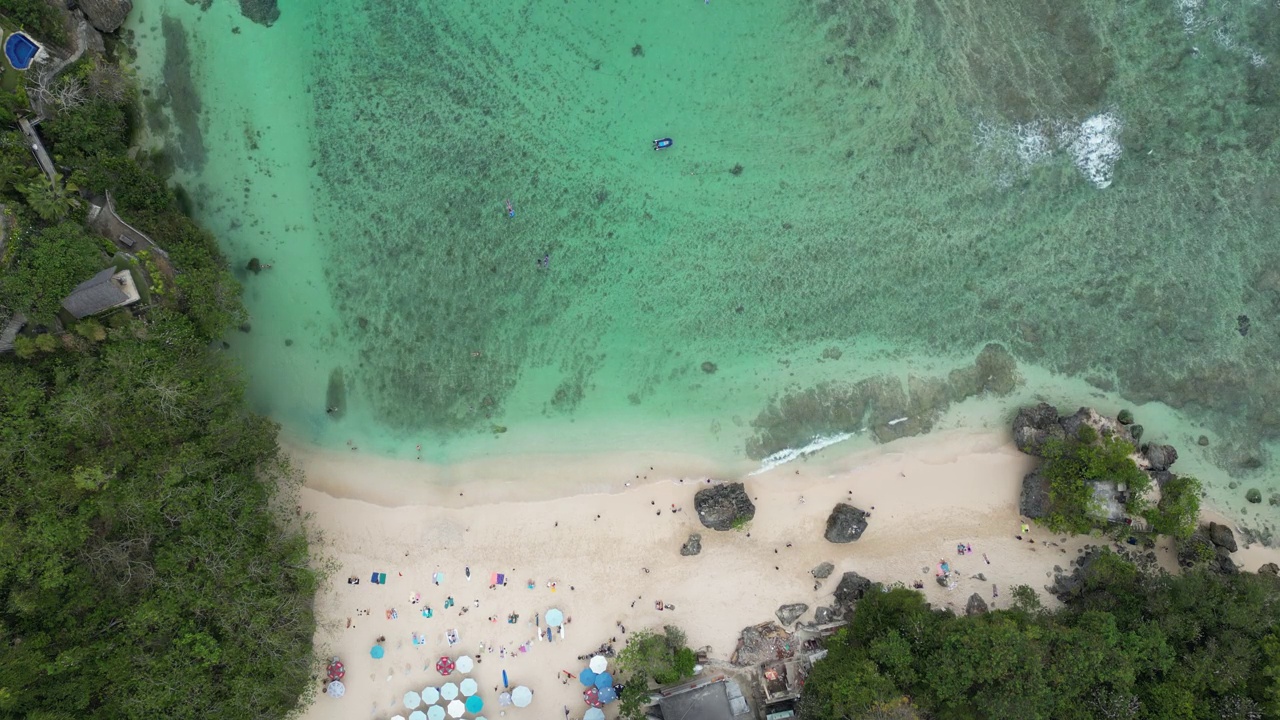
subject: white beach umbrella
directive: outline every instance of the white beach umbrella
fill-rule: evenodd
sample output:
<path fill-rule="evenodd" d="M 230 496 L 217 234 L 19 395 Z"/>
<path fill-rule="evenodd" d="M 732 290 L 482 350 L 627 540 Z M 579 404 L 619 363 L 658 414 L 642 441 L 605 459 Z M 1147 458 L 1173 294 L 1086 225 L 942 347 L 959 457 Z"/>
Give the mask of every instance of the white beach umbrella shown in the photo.
<path fill-rule="evenodd" d="M 428 720 L 444 720 L 446 713 L 444 707 L 437 705 L 433 705 L 428 708 L 427 717 Z"/>
<path fill-rule="evenodd" d="M 391 720 L 405 720 L 404 716 L 400 715 L 396 715 L 391 718 Z"/>
<path fill-rule="evenodd" d="M 406 708 L 411 710 L 417 708 L 421 703 L 421 696 L 415 691 L 409 691 L 404 695 L 403 700 L 404 705 Z"/>
<path fill-rule="evenodd" d="M 340 681 L 335 680 L 330 682 L 326 690 L 327 695 L 334 698 L 340 698 L 344 696 L 345 692 L 345 685 Z"/>
<path fill-rule="evenodd" d="M 422 710 L 416 710 L 410 714 L 408 720 L 427 720 L 427 716 Z"/>
<path fill-rule="evenodd" d="M 429 686 L 423 689 L 421 693 L 422 702 L 427 705 L 431 705 L 439 701 L 440 697 L 439 689 Z"/>
<path fill-rule="evenodd" d="M 471 656 L 467 655 L 460 655 L 455 662 L 455 669 L 459 672 L 464 674 L 469 673 L 474 669 L 474 662 Z"/>
<path fill-rule="evenodd" d="M 465 712 L 465 706 L 463 702 L 458 700 L 454 700 L 449 703 L 447 710 L 449 716 L 453 718 L 460 718 Z"/>
<path fill-rule="evenodd" d="M 465 697 L 475 695 L 478 689 L 478 684 L 473 678 L 466 678 L 461 682 L 459 687 L 461 694 Z"/>
<path fill-rule="evenodd" d="M 511 695 L 513 704 L 517 707 L 526 707 L 531 703 L 533 695 L 532 691 L 527 686 L 518 686 L 513 690 Z"/>
<path fill-rule="evenodd" d="M 607 667 L 607 659 L 601 655 L 597 655 L 592 657 L 589 663 L 589 666 L 592 671 L 597 674 L 604 672 Z"/>
<path fill-rule="evenodd" d="M 601 708 L 590 707 L 583 716 L 583 720 L 604 720 L 605 716 L 604 712 Z"/>
<path fill-rule="evenodd" d="M 450 682 L 443 685 L 440 689 L 440 697 L 445 700 L 454 700 L 458 695 L 458 686 L 454 683 Z"/>

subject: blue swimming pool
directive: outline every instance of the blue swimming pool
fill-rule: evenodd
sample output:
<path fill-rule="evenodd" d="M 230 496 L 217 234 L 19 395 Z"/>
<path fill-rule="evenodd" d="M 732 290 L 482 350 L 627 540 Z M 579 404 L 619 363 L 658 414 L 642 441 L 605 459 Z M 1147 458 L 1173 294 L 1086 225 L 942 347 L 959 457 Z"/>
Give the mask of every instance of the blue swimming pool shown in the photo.
<path fill-rule="evenodd" d="M 18 70 L 27 70 L 40 50 L 40 45 L 23 32 L 15 32 L 8 37 L 4 44 L 4 52 L 11 65 Z"/>

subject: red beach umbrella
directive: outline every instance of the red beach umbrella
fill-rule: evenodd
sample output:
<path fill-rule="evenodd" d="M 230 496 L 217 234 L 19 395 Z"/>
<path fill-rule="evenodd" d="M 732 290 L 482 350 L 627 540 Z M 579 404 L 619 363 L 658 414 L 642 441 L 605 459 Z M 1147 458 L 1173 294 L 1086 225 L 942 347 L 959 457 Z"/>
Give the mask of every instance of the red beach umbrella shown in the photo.
<path fill-rule="evenodd" d="M 442 656 L 438 661 L 435 666 L 438 672 L 443 676 L 448 676 L 455 668 L 455 663 L 447 656 Z"/>
<path fill-rule="evenodd" d="M 598 708 L 604 706 L 599 697 L 599 689 L 592 687 L 584 691 L 583 694 L 584 699 L 589 706 Z"/>
<path fill-rule="evenodd" d="M 327 671 L 328 678 L 331 680 L 342 680 L 345 676 L 345 669 L 342 663 L 335 658 L 328 666 Z"/>

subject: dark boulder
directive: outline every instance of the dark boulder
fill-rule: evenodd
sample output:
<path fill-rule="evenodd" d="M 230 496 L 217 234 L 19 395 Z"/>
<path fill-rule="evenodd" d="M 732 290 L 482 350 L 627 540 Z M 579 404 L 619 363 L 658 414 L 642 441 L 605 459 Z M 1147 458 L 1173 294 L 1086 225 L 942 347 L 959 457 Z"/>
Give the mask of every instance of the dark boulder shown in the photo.
<path fill-rule="evenodd" d="M 1223 547 L 1217 547 L 1214 559 L 1210 563 L 1210 569 L 1225 575 L 1229 575 L 1238 573 L 1238 568 L 1233 561 L 1227 548 Z"/>
<path fill-rule="evenodd" d="M 683 556 L 694 556 L 699 554 L 701 550 L 701 535 L 697 533 L 692 533 L 684 544 L 680 547 L 680 554 Z"/>
<path fill-rule="evenodd" d="M 830 562 L 823 562 L 811 570 L 811 574 L 818 579 L 824 579 L 829 577 L 833 572 L 835 568 L 834 564 Z"/>
<path fill-rule="evenodd" d="M 1022 408 L 1015 417 L 1012 428 L 1014 442 L 1021 451 L 1033 455 L 1038 455 L 1045 442 L 1050 439 L 1063 439 L 1065 434 L 1058 422 L 1058 413 L 1055 407 L 1046 403 L 1041 403 L 1031 407 Z"/>
<path fill-rule="evenodd" d="M 1030 519 L 1038 519 L 1047 516 L 1050 511 L 1050 481 L 1042 476 L 1038 468 L 1024 477 L 1020 496 L 1019 511 L 1021 515 Z"/>
<path fill-rule="evenodd" d="M 873 582 L 855 572 L 850 571 L 843 574 L 834 594 L 835 599 L 839 607 L 847 608 L 851 607 L 853 603 L 862 598 L 868 589 L 872 588 Z"/>
<path fill-rule="evenodd" d="M 78 6 L 95 29 L 107 33 L 115 32 L 120 27 L 133 6 L 132 0 L 79 0 Z"/>
<path fill-rule="evenodd" d="M 1152 470 L 1168 470 L 1170 466 L 1176 462 L 1178 455 L 1176 449 L 1171 446 L 1155 443 L 1150 443 L 1143 448 L 1143 455 L 1147 460 Z"/>
<path fill-rule="evenodd" d="M 269 27 L 279 18 L 280 12 L 277 6 L 277 0 L 239 0 L 242 15 L 256 23 Z"/>
<path fill-rule="evenodd" d="M 733 529 L 752 519 L 755 513 L 755 507 L 746 493 L 743 484 L 735 482 L 712 486 L 698 491 L 694 500 L 694 506 L 699 518 L 703 525 L 714 530 L 725 531 Z"/>
<path fill-rule="evenodd" d="M 1261 566 L 1260 566 L 1257 572 L 1259 574 L 1265 574 L 1275 576 L 1280 576 L 1280 566 L 1275 563 L 1267 563 Z"/>
<path fill-rule="evenodd" d="M 1238 548 L 1233 532 L 1230 527 L 1215 522 L 1211 522 L 1208 527 L 1209 539 L 1215 546 L 1227 549 L 1230 552 L 1236 552 Z"/>
<path fill-rule="evenodd" d="M 834 543 L 846 543 L 858 540 L 867 527 L 867 512 L 845 503 L 839 503 L 834 508 L 828 519 L 824 536 L 827 541 Z"/>
<path fill-rule="evenodd" d="M 836 609 L 829 607 L 822 606 L 815 609 L 815 623 L 820 624 L 824 624 L 836 621 L 841 616 Z"/>
<path fill-rule="evenodd" d="M 793 603 L 780 606 L 775 613 L 779 621 L 784 627 L 792 624 L 802 616 L 809 608 L 808 604 L 800 603 Z"/>
<path fill-rule="evenodd" d="M 1256 488 L 1250 488 L 1246 493 L 1246 500 L 1250 503 L 1257 504 L 1262 502 L 1262 496 L 1260 490 Z"/>
<path fill-rule="evenodd" d="M 988 606 L 981 596 L 977 593 L 973 593 L 969 598 L 966 604 L 966 615 L 973 615 L 988 613 Z"/>

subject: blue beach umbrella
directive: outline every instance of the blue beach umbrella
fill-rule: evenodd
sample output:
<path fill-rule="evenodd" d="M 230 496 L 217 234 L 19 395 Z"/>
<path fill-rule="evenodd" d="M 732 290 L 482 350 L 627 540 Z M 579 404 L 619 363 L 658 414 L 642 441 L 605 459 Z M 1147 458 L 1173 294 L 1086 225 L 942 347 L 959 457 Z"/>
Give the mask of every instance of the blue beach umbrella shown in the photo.
<path fill-rule="evenodd" d="M 584 668 L 579 675 L 580 682 L 586 687 L 590 687 L 594 685 L 597 675 L 589 668 Z"/>
<path fill-rule="evenodd" d="M 373 659 L 382 659 L 385 654 L 385 650 L 383 646 L 379 644 L 372 646 L 370 654 Z"/>
<path fill-rule="evenodd" d="M 607 704 L 617 699 L 617 693 L 613 687 L 608 687 L 599 689 L 598 697 L 601 702 Z"/>
<path fill-rule="evenodd" d="M 482 698 L 476 694 L 472 696 L 468 697 L 465 703 L 465 708 L 468 713 L 477 713 L 482 709 L 484 704 Z"/>
<path fill-rule="evenodd" d="M 558 627 L 563 624 L 564 617 L 562 612 L 558 609 L 553 608 L 547 611 L 544 619 L 548 627 Z"/>
<path fill-rule="evenodd" d="M 606 688 L 611 688 L 613 684 L 613 679 L 609 672 L 605 672 L 597 675 L 594 683 L 595 687 L 602 690 Z"/>
<path fill-rule="evenodd" d="M 583 720 L 604 720 L 605 716 L 604 712 L 599 708 L 589 708 L 583 716 Z"/>

